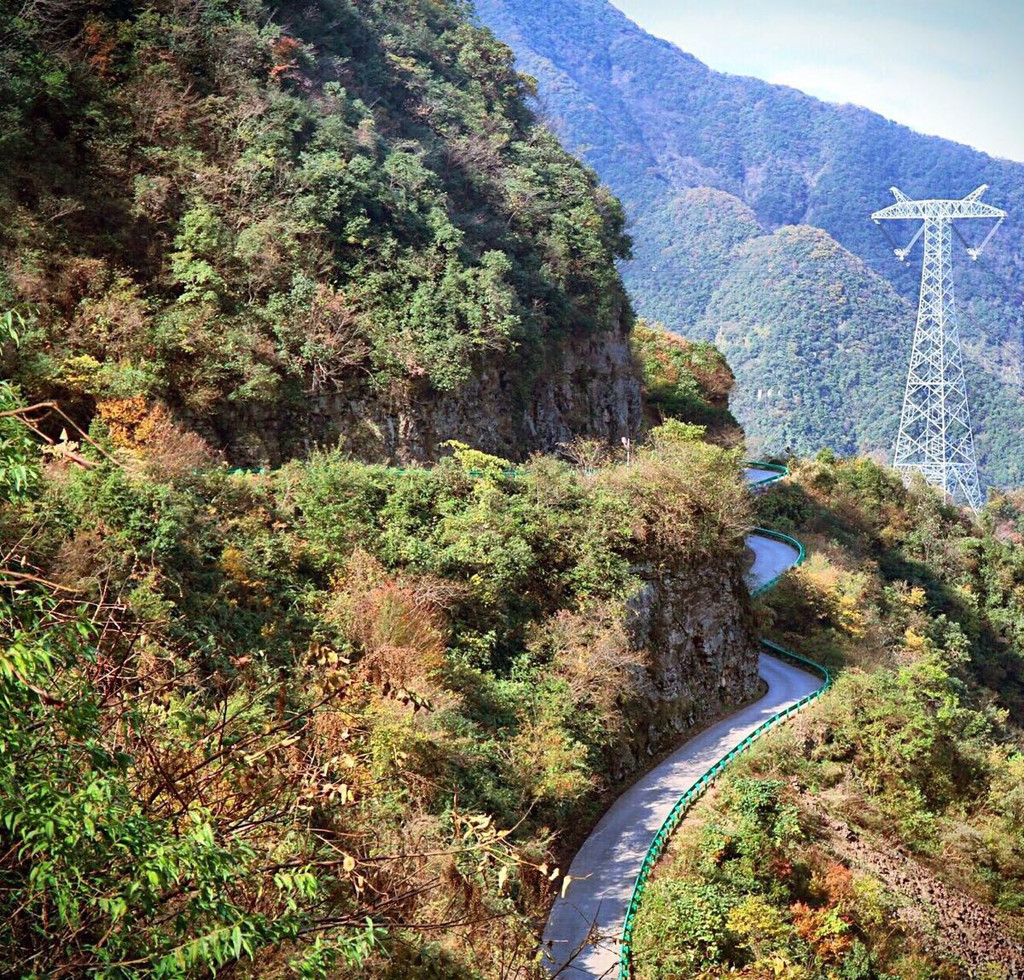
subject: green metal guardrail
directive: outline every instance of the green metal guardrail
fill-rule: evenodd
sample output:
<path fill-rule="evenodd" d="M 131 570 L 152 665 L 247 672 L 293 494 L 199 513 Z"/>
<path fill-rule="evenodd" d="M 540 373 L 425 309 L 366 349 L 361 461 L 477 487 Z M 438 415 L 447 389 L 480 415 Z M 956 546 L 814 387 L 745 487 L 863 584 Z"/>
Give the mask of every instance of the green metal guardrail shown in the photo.
<path fill-rule="evenodd" d="M 774 471 L 777 475 L 769 476 L 753 482 L 748 485 L 752 488 L 761 487 L 771 483 L 776 482 L 789 475 L 789 470 L 787 466 L 781 464 L 777 464 L 760 461 L 749 461 L 744 464 L 750 468 L 754 468 L 764 470 Z"/>
<path fill-rule="evenodd" d="M 677 802 L 654 837 L 645 855 L 634 884 L 634 888 L 624 921 L 620 957 L 619 980 L 632 980 L 632 940 L 634 924 L 648 879 L 667 848 L 670 838 L 692 805 L 698 800 L 736 756 L 745 751 L 771 728 L 784 721 L 831 688 L 832 678 L 826 667 L 763 638 L 761 644 L 778 658 L 821 676 L 824 682 L 820 688 L 769 718 L 705 772 Z M 793 567 L 802 564 L 806 557 L 806 550 L 801 542 L 780 532 L 757 528 L 754 533 L 782 541 L 795 547 L 799 556 Z M 764 485 L 781 479 L 790 472 L 783 466 L 758 462 L 746 464 L 752 467 L 775 470 L 780 474 L 754 483 L 752 487 Z M 778 581 L 780 574 L 755 590 L 755 595 L 765 591 Z"/>
<path fill-rule="evenodd" d="M 758 527 L 753 529 L 753 533 L 759 536 L 781 541 L 794 548 L 798 553 L 798 557 L 790 568 L 803 564 L 806 559 L 806 549 L 800 541 L 784 533 L 768 529 Z M 786 570 L 754 589 L 751 595 L 759 595 L 774 586 L 786 573 L 790 569 Z"/>

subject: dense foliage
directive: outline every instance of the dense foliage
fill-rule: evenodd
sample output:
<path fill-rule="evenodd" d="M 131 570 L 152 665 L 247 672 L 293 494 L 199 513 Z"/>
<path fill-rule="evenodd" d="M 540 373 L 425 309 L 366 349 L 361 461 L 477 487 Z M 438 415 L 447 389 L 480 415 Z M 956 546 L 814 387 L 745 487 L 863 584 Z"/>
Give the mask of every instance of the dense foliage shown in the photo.
<path fill-rule="evenodd" d="M 631 319 L 614 261 L 628 254 L 621 207 L 534 117 L 525 100 L 533 85 L 461 0 L 29 0 L 0 12 L 0 512 L 0 969 L 15 976 L 341 978 L 538 978 L 537 918 L 565 882 L 564 861 L 652 725 L 642 701 L 653 680 L 628 602 L 661 573 L 716 572 L 738 581 L 751 507 L 726 399 L 734 378 L 720 351 L 641 323 L 631 344 L 645 386 L 648 438 L 618 455 L 579 438 L 520 467 L 456 441 L 435 468 L 368 466 L 333 448 L 264 472 L 231 471 L 197 433 L 244 418 L 304 416 L 329 398 L 416 407 L 493 374 L 520 395 L 571 339 L 586 344 Z M 764 614 L 782 638 L 846 667 L 836 698 L 756 755 L 746 776 L 725 791 L 699 851 L 687 852 L 644 926 L 653 972 L 735 969 L 750 977 L 926 977 L 939 960 L 910 927 L 886 930 L 886 889 L 830 860 L 825 832 L 808 858 L 810 804 L 871 834 L 886 826 L 921 861 L 944 859 L 949 880 L 1014 915 L 1023 905 L 1018 735 L 1024 704 L 1020 656 L 1024 603 L 1020 501 L 1001 499 L 983 533 L 920 488 L 909 491 L 876 466 L 824 457 L 765 502 L 761 520 L 835 541 L 774 596 Z M 778 143 L 796 100 L 731 117 L 732 133 L 700 131 L 669 186 L 715 185 L 671 197 L 681 231 L 657 245 L 691 272 L 680 308 L 769 380 L 767 442 L 807 443 L 813 433 L 792 423 L 815 377 L 873 385 L 857 423 L 832 402 L 807 418 L 837 446 L 869 446 L 885 414 L 877 317 L 903 315 L 896 293 L 823 233 L 767 226 L 818 214 L 796 170 L 744 156 L 751 125 L 779 159 L 806 161 L 811 134 Z M 540 6 L 570 56 L 589 25 L 562 2 Z M 586 99 L 601 160 L 620 102 Z M 635 193 L 656 215 L 667 199 L 654 157 Z M 615 156 L 632 168 L 643 128 L 627 124 L 614 134 Z M 1012 424 L 1017 405 L 989 378 L 982 404 Z M 996 292 L 973 294 L 986 323 L 1003 315 Z M 829 374 L 832 333 L 852 366 Z M 829 285 L 803 270 L 816 261 L 829 270 Z M 778 321 L 789 321 L 784 344 L 769 342 Z"/>
<path fill-rule="evenodd" d="M 567 336 L 606 330 L 625 314 L 626 303 L 613 261 L 628 249 L 620 206 L 525 108 L 529 82 L 513 70 L 511 53 L 487 31 L 467 23 L 461 3 L 324 1 L 318 4 L 240 0 L 39 1 L 0 10 L 0 306 L 25 315 L 23 344 L 6 362 L 30 393 L 56 393 L 85 420 L 103 400 L 158 396 L 198 419 L 258 404 L 302 410 L 318 392 L 392 398 L 405 389 L 455 391 L 484 358 L 501 355 L 519 385 L 543 368 Z"/>
<path fill-rule="evenodd" d="M 887 238 L 868 220 L 871 213 L 891 203 L 892 184 L 915 197 L 962 197 L 984 182 L 992 186 L 987 199 L 1008 211 L 1008 219 L 979 262 L 971 263 L 958 243 L 955 273 L 983 479 L 1000 486 L 1024 484 L 1024 457 L 1014 435 L 1024 427 L 1021 279 L 1024 218 L 1024 165 L 1000 160 L 945 140 L 920 135 L 861 108 L 823 104 L 790 88 L 713 72 L 690 55 L 641 31 L 607 0 L 477 0 L 478 15 L 515 49 L 522 68 L 538 78 L 540 103 L 565 137 L 622 199 L 630 214 L 635 260 L 621 267 L 639 312 L 695 339 L 716 340 L 720 331 L 736 331 L 724 349 L 738 375 L 737 416 L 751 438 L 773 451 L 811 455 L 824 445 L 846 454 L 866 450 L 891 453 L 891 427 L 882 423 L 900 407 L 883 401 L 877 388 L 905 375 L 920 274 L 920 249 L 907 265 L 895 261 Z M 770 234 L 795 223 L 821 228 L 864 263 L 861 313 L 836 320 L 828 292 L 839 270 L 828 260 L 809 258 L 795 239 Z M 802 363 L 781 362 L 769 378 L 744 357 L 746 343 L 783 348 L 794 341 L 801 348 L 820 348 L 821 378 L 809 379 Z M 752 238 L 769 265 L 800 265 L 815 289 L 784 292 L 779 281 L 750 266 L 750 253 L 740 246 Z M 716 285 L 734 274 L 769 289 L 744 296 L 748 314 L 740 321 L 712 295 Z M 789 400 L 765 414 L 753 402 L 757 388 L 783 389 Z M 870 332 L 879 348 L 874 362 L 850 354 L 850 336 L 865 342 Z M 965 222 L 961 232 L 971 244 L 982 240 L 985 222 Z M 888 229 L 905 245 L 914 229 Z M 839 396 L 820 379 L 826 376 L 840 384 Z M 892 288 L 909 304 L 893 303 Z"/>
<path fill-rule="evenodd" d="M 729 397 L 734 381 L 732 370 L 722 354 L 714 345 L 704 342 L 690 342 L 665 330 L 660 324 L 649 324 L 641 320 L 635 325 L 630 341 L 633 354 L 641 368 L 643 383 L 642 389 L 645 412 L 651 424 L 659 425 L 670 419 L 704 427 L 707 438 L 724 445 L 735 445 L 742 441 L 742 433 L 729 408 Z"/>
<path fill-rule="evenodd" d="M 731 262 L 714 291 L 707 313 L 695 333 L 710 332 L 739 376 L 748 380 L 736 389 L 731 405 L 739 418 L 757 418 L 756 432 L 748 440 L 754 453 L 775 447 L 795 454 L 823 444 L 845 453 L 864 452 L 894 443 L 899 420 L 895 407 L 901 402 L 909 343 L 894 343 L 890 327 L 909 312 L 892 289 L 880 282 L 862 263 L 823 232 L 804 226 L 783 228 L 771 235 L 754 238 L 733 250 Z M 847 410 L 852 399 L 856 410 Z"/>
<path fill-rule="evenodd" d="M 832 691 L 739 763 L 719 793 L 699 807 L 680 831 L 670 862 L 653 886 L 636 933 L 641 978 L 670 977 L 688 970 L 710 978 L 726 976 L 857 979 L 974 977 L 1016 977 L 1008 952 L 1024 933 L 1024 856 L 1019 785 L 1024 747 L 1020 628 L 1024 625 L 1024 578 L 1016 503 L 1004 500 L 979 530 L 922 486 L 908 490 L 891 473 L 866 460 L 838 460 L 826 452 L 818 460 L 794 466 L 794 477 L 760 500 L 761 521 L 796 532 L 809 544 L 810 560 L 785 578 L 766 598 L 774 636 L 791 648 L 829 663 L 841 673 Z"/>
<path fill-rule="evenodd" d="M 533 917 L 563 880 L 555 858 L 592 817 L 633 733 L 648 724 L 638 708 L 647 655 L 630 634 L 624 605 L 646 574 L 713 562 L 736 574 L 748 504 L 735 453 L 696 441 L 693 427 L 668 423 L 624 464 L 578 467 L 541 457 L 521 470 L 463 445 L 437 468 L 400 470 L 359 464 L 332 452 L 262 475 L 227 471 L 161 410 L 132 403 L 42 456 L 32 439 L 0 443 L 5 466 L 28 465 L 33 481 L 3 485 L 0 506 L 0 700 L 6 721 L 0 749 L 0 938 L 6 965 L 22 976 L 194 977 L 231 964 L 240 976 L 487 977 L 534 975 Z M 3 385 L 8 410 L 17 414 L 18 393 Z"/>
<path fill-rule="evenodd" d="M 835 662 L 878 663 L 879 651 L 898 649 L 907 624 L 937 640 L 946 628 L 951 636 L 963 634 L 963 650 L 969 655 L 963 669 L 975 680 L 978 696 L 993 697 L 1011 712 L 1011 722 L 1024 728 L 1024 632 L 1024 555 L 1021 550 L 1019 501 L 1012 495 L 991 504 L 979 527 L 920 483 L 908 490 L 893 472 L 866 460 L 839 460 L 825 450 L 818 458 L 796 468 L 796 478 L 760 500 L 760 521 L 802 536 L 814 554 L 806 567 L 787 577 L 771 596 L 783 642 Z M 926 619 L 909 624 L 901 618 L 907 612 L 899 595 L 904 586 L 913 591 Z M 810 579 L 816 582 L 810 592 L 832 591 L 824 601 L 808 592 L 806 601 L 820 610 L 809 631 L 802 592 Z M 855 620 L 873 628 L 852 628 L 838 607 L 858 611 Z"/>

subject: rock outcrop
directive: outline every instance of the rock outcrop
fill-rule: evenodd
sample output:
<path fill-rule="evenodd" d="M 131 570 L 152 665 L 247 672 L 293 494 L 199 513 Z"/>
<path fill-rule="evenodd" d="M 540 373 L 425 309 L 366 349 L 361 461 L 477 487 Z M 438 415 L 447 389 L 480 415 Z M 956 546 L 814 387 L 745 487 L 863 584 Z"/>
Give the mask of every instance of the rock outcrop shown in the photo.
<path fill-rule="evenodd" d="M 997 976 L 1024 977 L 1024 942 L 1012 934 L 1012 927 L 990 907 L 940 880 L 926 867 L 891 841 L 883 841 L 877 846 L 848 824 L 831 816 L 810 797 L 804 796 L 802 800 L 818 830 L 826 832 L 829 848 L 850 867 L 874 876 L 892 892 L 896 902 L 895 918 L 928 935 L 930 947 L 964 965 L 971 977 Z M 1006 973 L 995 972 L 994 967 L 1002 968 Z"/>
<path fill-rule="evenodd" d="M 321 446 L 343 445 L 357 457 L 373 461 L 410 462 L 436 460 L 443 442 L 454 438 L 489 453 L 520 461 L 533 453 L 555 451 L 560 444 L 579 436 L 619 444 L 623 437 L 635 439 L 642 420 L 640 376 L 629 349 L 630 324 L 624 315 L 611 329 L 571 336 L 557 344 L 549 344 L 544 355 L 506 355 L 480 364 L 471 381 L 455 392 L 440 392 L 411 383 L 384 396 L 363 385 L 299 398 L 292 403 L 225 405 L 213 418 L 192 420 L 192 424 L 223 449 L 234 464 L 247 467 L 272 466 Z"/>
<path fill-rule="evenodd" d="M 631 637 L 635 645 L 648 651 L 647 673 L 636 686 L 633 758 L 627 761 L 632 769 L 643 766 L 645 758 L 675 742 L 681 734 L 754 695 L 758 684 L 758 639 L 746 589 L 742 583 L 739 564 L 720 564 L 652 574 L 643 589 L 629 604 Z"/>

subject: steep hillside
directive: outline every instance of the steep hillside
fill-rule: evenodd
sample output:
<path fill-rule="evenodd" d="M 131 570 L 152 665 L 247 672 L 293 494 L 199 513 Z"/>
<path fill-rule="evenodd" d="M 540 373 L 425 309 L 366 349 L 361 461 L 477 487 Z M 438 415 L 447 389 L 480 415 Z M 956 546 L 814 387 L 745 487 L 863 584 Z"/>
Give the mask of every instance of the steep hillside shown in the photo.
<path fill-rule="evenodd" d="M 335 450 L 259 475 L 212 464 L 164 414 L 97 422 L 86 446 L 45 456 L 22 422 L 7 383 L 0 385 L 0 702 L 5 718 L 0 750 L 0 945 L 6 974 L 99 975 L 111 961 L 126 980 L 198 980 L 221 968 L 249 977 L 402 980 L 540 978 L 535 931 L 577 835 L 599 817 L 604 799 L 692 726 L 751 697 L 757 689 L 754 617 L 742 574 L 750 502 L 735 452 L 707 446 L 682 424 L 656 430 L 630 461 L 571 465 L 540 456 L 512 475 L 507 461 L 461 446 L 438 467 L 391 468 L 354 462 Z"/>
<path fill-rule="evenodd" d="M 786 226 L 769 235 L 751 238 L 733 250 L 694 333 L 712 335 L 739 377 L 748 380 L 735 391 L 730 405 L 739 418 L 759 420 L 749 442 L 758 449 L 780 447 L 787 452 L 818 443 L 866 452 L 894 441 L 904 383 L 896 364 L 910 356 L 909 337 L 897 346 L 888 326 L 907 314 L 906 305 L 890 286 L 825 233 L 807 226 Z"/>
<path fill-rule="evenodd" d="M 0 222 L 0 313 L 13 308 L 26 320 L 20 349 L 5 349 L 6 366 L 34 396 L 56 395 L 86 422 L 103 403 L 135 396 L 161 400 L 243 464 L 272 462 L 342 436 L 354 451 L 373 457 L 433 458 L 441 441 L 454 437 L 518 457 L 582 433 L 617 443 L 639 424 L 639 392 L 626 345 L 631 316 L 613 261 L 627 253 L 619 205 L 531 114 L 509 51 L 488 32 L 468 24 L 458 3 L 324 1 L 320 4 L 207 0 L 187 5 L 158 2 L 36 4 L 0 12 Z"/>
<path fill-rule="evenodd" d="M 530 113 L 508 49 L 466 20 L 461 2 L 327 0 L 319 5 L 224 0 L 54 1 L 0 12 L 0 582 L 0 974 L 164 980 L 234 977 L 315 980 L 539 979 L 536 921 L 565 879 L 566 855 L 615 791 L 691 728 L 751 697 L 758 689 L 753 607 L 742 576 L 750 497 L 740 471 L 739 434 L 724 404 L 732 376 L 717 350 L 634 325 L 614 262 L 627 253 L 620 206 Z M 703 442 L 705 424 L 729 447 Z"/>
<path fill-rule="evenodd" d="M 802 411 L 794 411 L 785 428 L 794 434 L 793 449 L 806 452 L 828 444 L 841 451 L 891 451 L 890 431 L 874 427 L 875 410 L 860 412 L 878 382 L 906 373 L 902 354 L 910 342 L 920 265 L 897 263 L 884 236 L 868 220 L 871 212 L 889 203 L 892 184 L 915 196 L 961 197 L 983 181 L 993 186 L 988 198 L 1010 212 L 1008 220 L 979 263 L 973 264 L 960 252 L 956 267 L 964 341 L 975 381 L 973 393 L 984 477 L 994 483 L 1024 483 L 1024 455 L 1009 435 L 1023 426 L 1024 167 L 936 138 L 922 136 L 860 108 L 825 104 L 790 89 L 717 73 L 674 46 L 647 35 L 605 0 L 478 0 L 478 15 L 516 50 L 521 68 L 538 78 L 540 106 L 571 147 L 576 147 L 627 205 L 635 259 L 621 267 L 639 312 L 697 339 L 713 339 L 722 321 L 708 294 L 734 260 L 729 247 L 755 234 L 769 234 L 785 224 L 808 224 L 826 231 L 911 304 L 877 323 L 887 357 L 884 374 L 857 378 L 843 363 L 843 340 L 807 296 L 755 312 L 770 330 L 792 320 L 821 335 L 825 374 L 847 374 L 850 385 L 837 425 L 818 431 Z M 737 414 L 751 436 L 780 451 L 779 426 L 762 427 L 759 415 L 742 406 Z M 763 381 L 737 362 L 738 405 L 749 405 Z M 833 412 L 816 389 L 803 390 L 803 405 L 825 418 Z M 880 282 L 867 307 L 873 311 L 891 305 L 891 292 Z M 803 379 L 785 372 L 775 380 L 787 390 L 798 388 Z M 798 262 L 776 238 L 780 260 Z M 867 443 L 843 437 L 854 430 L 867 435 Z"/>
<path fill-rule="evenodd" d="M 765 596 L 774 640 L 831 666 L 837 682 L 819 701 L 733 766 L 727 780 L 687 817 L 642 904 L 633 943 L 637 977 L 666 980 L 680 976 L 870 980 L 969 977 L 1015 980 L 1024 969 L 1024 795 L 1021 788 L 1024 693 L 1020 638 L 1024 623 L 1024 552 L 1020 547 L 1020 500 L 1004 499 L 982 529 L 971 524 L 922 484 L 907 490 L 894 474 L 866 460 L 839 460 L 825 452 L 818 459 L 793 464 L 792 477 L 759 500 L 759 521 L 797 534 L 808 544 L 809 560 Z"/>

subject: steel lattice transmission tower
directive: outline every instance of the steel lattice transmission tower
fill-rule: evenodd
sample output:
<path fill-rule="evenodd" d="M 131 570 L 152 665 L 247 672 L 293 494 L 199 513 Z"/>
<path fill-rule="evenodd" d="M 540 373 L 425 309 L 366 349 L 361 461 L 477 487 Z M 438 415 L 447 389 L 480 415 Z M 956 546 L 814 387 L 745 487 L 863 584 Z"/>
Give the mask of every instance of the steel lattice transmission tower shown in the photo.
<path fill-rule="evenodd" d="M 894 247 L 895 255 L 904 262 L 919 238 L 924 237 L 924 254 L 918 314 L 893 465 L 904 473 L 919 470 L 927 481 L 942 488 L 951 498 L 965 501 L 977 511 L 985 503 L 980 488 L 956 316 L 952 267 L 952 235 L 957 234 L 972 259 L 976 260 L 1007 214 L 979 200 L 988 187 L 983 185 L 962 200 L 911 200 L 897 188 L 892 188 L 896 203 L 871 215 L 877 225 L 887 219 L 919 220 L 923 222 L 905 248 Z M 998 219 L 978 248 L 969 246 L 954 223 L 961 219 Z"/>

